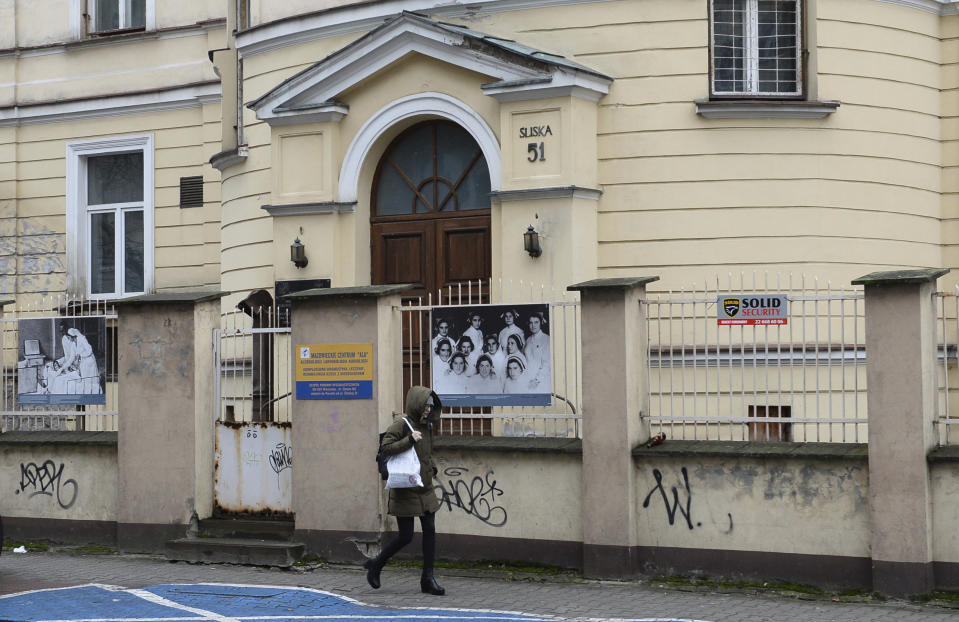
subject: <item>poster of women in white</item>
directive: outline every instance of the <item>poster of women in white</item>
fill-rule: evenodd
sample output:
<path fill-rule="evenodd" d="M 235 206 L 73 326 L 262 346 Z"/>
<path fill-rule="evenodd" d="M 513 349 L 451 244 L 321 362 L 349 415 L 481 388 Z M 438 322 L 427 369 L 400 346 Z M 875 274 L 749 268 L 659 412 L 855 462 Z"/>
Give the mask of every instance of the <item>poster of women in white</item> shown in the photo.
<path fill-rule="evenodd" d="M 18 321 L 18 372 L 17 403 L 34 405 L 105 404 L 104 380 L 106 332 L 105 317 L 87 318 L 52 318 L 24 319 Z"/>
<path fill-rule="evenodd" d="M 543 406 L 552 404 L 549 304 L 526 304 L 521 305 L 490 305 L 434 307 L 431 314 L 432 339 L 430 343 L 432 387 L 446 406 Z"/>

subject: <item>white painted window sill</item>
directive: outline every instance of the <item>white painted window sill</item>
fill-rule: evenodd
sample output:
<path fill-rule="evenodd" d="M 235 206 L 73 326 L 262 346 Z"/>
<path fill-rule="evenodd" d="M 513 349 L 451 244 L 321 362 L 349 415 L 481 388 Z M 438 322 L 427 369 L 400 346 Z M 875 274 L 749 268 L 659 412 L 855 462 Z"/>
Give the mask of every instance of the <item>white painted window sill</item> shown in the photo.
<path fill-rule="evenodd" d="M 839 101 L 832 100 L 816 101 L 748 100 L 719 100 L 709 101 L 701 100 L 694 102 L 697 114 L 708 119 L 782 119 L 786 118 L 797 119 L 821 119 L 835 112 L 840 105 Z"/>

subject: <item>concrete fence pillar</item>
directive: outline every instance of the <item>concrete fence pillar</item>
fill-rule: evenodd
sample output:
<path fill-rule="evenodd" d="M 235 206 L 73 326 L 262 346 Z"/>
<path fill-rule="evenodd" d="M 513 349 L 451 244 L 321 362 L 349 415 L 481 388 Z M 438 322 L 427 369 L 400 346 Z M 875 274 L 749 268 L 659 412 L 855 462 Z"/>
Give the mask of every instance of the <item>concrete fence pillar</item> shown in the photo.
<path fill-rule="evenodd" d="M 374 459 L 377 449 L 378 434 L 391 422 L 393 409 L 402 409 L 402 326 L 396 309 L 401 303 L 400 293 L 410 288 L 406 284 L 309 290 L 286 296 L 292 302 L 292 368 L 295 372 L 300 349 L 306 346 L 334 346 L 342 344 L 373 344 L 372 398 L 354 399 L 294 399 L 292 412 L 295 466 L 293 470 L 293 497 L 296 520 L 296 536 L 312 552 L 330 560 L 355 561 L 370 553 L 377 553 L 384 520 L 383 486 Z"/>
<path fill-rule="evenodd" d="M 581 292 L 583 400 L 583 568 L 586 576 L 613 578 L 630 576 L 639 570 L 636 523 L 636 473 L 631 452 L 634 447 L 649 437 L 648 425 L 642 417 L 648 410 L 646 322 L 641 302 L 645 297 L 646 285 L 659 277 L 635 277 L 592 280 L 570 286 L 568 290 Z"/>
<path fill-rule="evenodd" d="M 213 330 L 219 325 L 220 293 L 200 292 L 149 295 L 118 302 L 118 447 L 117 542 L 120 550 L 152 552 L 163 549 L 166 541 L 185 536 L 193 511 L 203 518 L 212 514 L 214 465 L 213 360 Z"/>
<path fill-rule="evenodd" d="M 872 588 L 886 594 L 911 594 L 931 591 L 934 586 L 932 550 L 932 517 L 930 475 L 926 454 L 937 445 L 935 426 L 936 406 L 936 343 L 934 294 L 937 278 L 949 271 L 929 269 L 871 273 L 853 281 L 865 288 L 869 473 L 869 495 L 872 523 Z"/>

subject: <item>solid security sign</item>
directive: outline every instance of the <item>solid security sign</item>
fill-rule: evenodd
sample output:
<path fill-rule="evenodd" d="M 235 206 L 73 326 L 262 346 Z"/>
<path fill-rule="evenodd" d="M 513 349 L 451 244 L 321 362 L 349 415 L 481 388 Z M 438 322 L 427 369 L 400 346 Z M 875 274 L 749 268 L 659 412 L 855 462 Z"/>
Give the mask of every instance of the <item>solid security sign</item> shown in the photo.
<path fill-rule="evenodd" d="M 724 294 L 717 296 L 717 324 L 722 325 L 786 325 L 788 321 L 788 300 L 786 294 Z"/>

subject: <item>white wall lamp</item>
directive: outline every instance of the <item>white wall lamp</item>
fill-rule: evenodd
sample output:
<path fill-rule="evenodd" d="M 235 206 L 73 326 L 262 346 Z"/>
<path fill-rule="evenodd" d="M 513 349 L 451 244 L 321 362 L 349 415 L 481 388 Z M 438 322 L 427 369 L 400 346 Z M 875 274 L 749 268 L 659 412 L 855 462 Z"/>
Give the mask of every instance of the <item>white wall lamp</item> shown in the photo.
<path fill-rule="evenodd" d="M 539 257 L 542 253 L 542 251 L 539 240 L 539 235 L 531 224 L 528 228 L 524 234 L 524 250 L 532 257 Z"/>
<path fill-rule="evenodd" d="M 297 237 L 290 247 L 290 258 L 292 263 L 298 268 L 303 268 L 309 263 L 305 253 L 305 246 L 298 237 Z"/>

